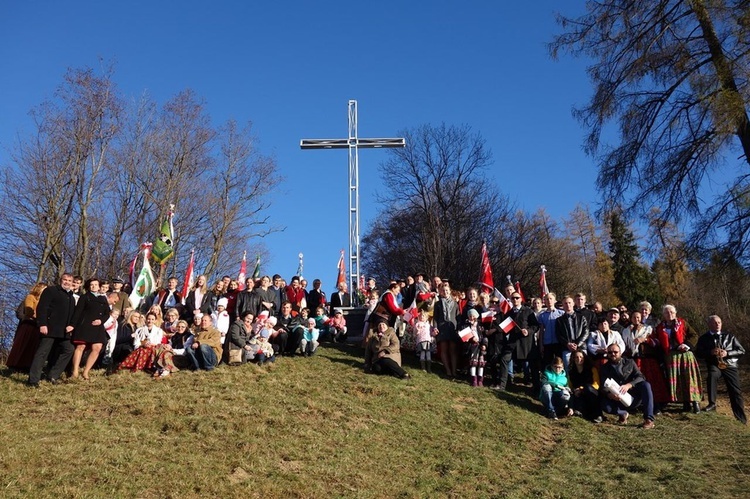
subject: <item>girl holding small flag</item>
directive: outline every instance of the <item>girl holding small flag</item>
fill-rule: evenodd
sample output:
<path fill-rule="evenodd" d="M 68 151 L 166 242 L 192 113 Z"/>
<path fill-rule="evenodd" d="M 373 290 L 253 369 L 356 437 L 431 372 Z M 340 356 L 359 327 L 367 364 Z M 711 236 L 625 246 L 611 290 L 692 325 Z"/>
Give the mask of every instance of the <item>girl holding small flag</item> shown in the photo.
<path fill-rule="evenodd" d="M 474 387 L 483 387 L 483 375 L 485 363 L 485 358 L 487 350 L 488 340 L 484 332 L 484 328 L 479 322 L 479 312 L 473 308 L 467 310 L 467 321 L 464 328 L 459 333 L 464 341 L 469 343 L 468 354 L 469 352 L 469 372 L 471 379 L 471 385 Z"/>

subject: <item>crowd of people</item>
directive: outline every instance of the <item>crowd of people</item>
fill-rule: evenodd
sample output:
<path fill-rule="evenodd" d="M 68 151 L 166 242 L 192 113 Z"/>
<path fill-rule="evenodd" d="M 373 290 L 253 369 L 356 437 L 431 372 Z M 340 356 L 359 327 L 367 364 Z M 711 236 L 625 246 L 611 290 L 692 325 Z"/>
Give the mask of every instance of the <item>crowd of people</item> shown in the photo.
<path fill-rule="evenodd" d="M 29 370 L 28 386 L 39 387 L 43 375 L 52 384 L 59 384 L 65 371 L 71 379 L 89 380 L 91 369 L 144 371 L 159 379 L 183 369 L 210 371 L 222 362 L 232 365 L 274 362 L 278 356 L 314 356 L 322 341 L 346 342 L 351 332 L 343 311 L 355 304 L 365 308 L 364 327 L 350 336 L 362 337 L 365 371 L 410 379 L 402 364 L 402 351 L 415 353 L 424 372 L 432 372 L 433 354 L 439 357 L 446 378 L 467 381 L 473 386 L 503 391 L 514 385 L 532 389 L 550 420 L 578 415 L 599 424 L 606 414 L 615 414 L 619 424 L 627 424 L 629 414 L 639 408 L 645 429 L 653 428 L 656 416 L 674 402 L 686 411 L 716 410 L 718 379 L 725 380 L 734 417 L 747 424 L 737 364 L 745 350 L 734 335 L 723 330 L 720 316 L 707 317 L 707 332 L 699 337 L 672 305 L 664 305 L 661 317 L 654 316 L 651 304 L 645 301 L 635 311 L 621 305 L 605 311 L 600 303 L 588 304 L 583 293 L 558 299 L 554 293 L 528 300 L 510 283 L 502 290 L 478 286 L 461 291 L 453 290 L 449 281 L 420 274 L 390 282 L 381 294 L 371 278 L 354 300 L 342 281 L 328 299 L 317 278 L 308 291 L 306 280 L 295 275 L 287 285 L 279 274 L 239 282 L 226 275 L 209 288 L 206 276 L 199 276 L 185 297 L 181 294 L 173 277 L 134 308 L 123 280 L 84 279 L 65 273 L 57 286 L 35 285 L 17 309 L 19 324 L 7 362 L 8 367 Z M 704 359 L 707 369 L 707 405 L 701 410 L 704 393 L 698 360 Z"/>

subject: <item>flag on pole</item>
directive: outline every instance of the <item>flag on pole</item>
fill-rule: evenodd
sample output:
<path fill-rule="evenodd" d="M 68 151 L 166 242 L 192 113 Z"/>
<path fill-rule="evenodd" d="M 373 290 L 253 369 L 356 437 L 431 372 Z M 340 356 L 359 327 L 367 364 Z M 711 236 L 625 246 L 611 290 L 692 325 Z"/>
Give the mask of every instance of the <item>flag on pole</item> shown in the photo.
<path fill-rule="evenodd" d="M 471 340 L 471 339 L 475 339 L 478 340 L 478 336 L 476 334 L 470 327 L 467 327 L 463 329 L 458 333 L 460 337 L 463 342 L 467 342 Z"/>
<path fill-rule="evenodd" d="M 493 277 L 488 254 L 486 242 L 483 242 L 481 252 L 481 267 L 480 282 L 482 286 L 487 288 L 490 290 L 494 289 Z"/>
<path fill-rule="evenodd" d="M 261 271 L 260 266 L 261 262 L 260 258 L 260 254 L 258 254 L 256 258 L 256 261 L 252 277 L 254 278 L 252 279 L 259 279 L 261 275 L 260 273 Z"/>
<path fill-rule="evenodd" d="M 516 291 L 521 297 L 521 303 L 525 303 L 526 301 L 525 295 L 524 294 L 521 289 L 520 282 L 521 281 L 516 281 L 514 285 L 514 287 Z"/>
<path fill-rule="evenodd" d="M 418 311 L 416 303 L 416 296 L 411 304 L 406 308 L 404 313 L 402 317 L 404 321 L 412 325 L 414 324 L 418 316 Z"/>
<path fill-rule="evenodd" d="M 484 323 L 491 324 L 495 316 L 495 311 L 490 310 L 481 314 L 481 322 Z"/>
<path fill-rule="evenodd" d="M 155 286 L 155 282 L 149 261 L 152 245 L 151 243 L 145 243 L 141 246 L 143 247 L 144 255 L 142 268 L 134 285 L 133 290 L 130 295 L 130 300 L 134 309 L 138 307 L 143 299 L 153 293 Z"/>
<path fill-rule="evenodd" d="M 499 325 L 502 330 L 506 333 L 510 333 L 517 325 L 514 320 L 510 317 L 507 317 L 506 319 L 502 321 Z"/>
<path fill-rule="evenodd" d="M 494 288 L 493 296 L 499 300 L 499 306 L 502 312 L 506 314 L 513 308 L 510 303 L 500 291 Z"/>
<path fill-rule="evenodd" d="M 340 258 L 337 265 L 338 271 L 336 283 L 337 290 L 340 284 L 346 282 L 346 273 L 344 261 L 344 250 L 342 249 L 340 253 Z"/>
<path fill-rule="evenodd" d="M 549 292 L 549 290 L 546 279 L 546 268 L 543 264 L 541 267 L 540 288 L 540 296 L 542 297 L 546 296 Z"/>
<path fill-rule="evenodd" d="M 300 281 L 303 277 L 303 253 L 300 252 L 298 256 L 299 258 L 298 266 L 296 275 L 300 278 Z"/>
<path fill-rule="evenodd" d="M 183 305 L 188 294 L 194 283 L 194 248 L 191 252 L 191 257 L 186 272 L 182 291 L 182 295 Z"/>
<path fill-rule="evenodd" d="M 174 233 L 172 221 L 173 217 L 173 210 L 174 205 L 170 205 L 170 210 L 166 218 L 161 225 L 159 236 L 153 244 L 153 258 L 156 263 L 164 264 L 168 259 L 172 257 L 174 253 L 173 244 L 173 235 Z"/>
<path fill-rule="evenodd" d="M 239 288 L 237 288 L 241 291 L 245 289 L 246 272 L 247 268 L 246 255 L 246 251 L 244 251 L 238 276 Z"/>

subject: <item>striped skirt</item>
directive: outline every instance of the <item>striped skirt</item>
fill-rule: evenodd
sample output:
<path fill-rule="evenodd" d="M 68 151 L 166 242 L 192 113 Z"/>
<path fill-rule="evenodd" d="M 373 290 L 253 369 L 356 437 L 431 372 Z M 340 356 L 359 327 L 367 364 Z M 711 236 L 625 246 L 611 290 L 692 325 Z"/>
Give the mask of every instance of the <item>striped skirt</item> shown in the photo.
<path fill-rule="evenodd" d="M 667 369 L 669 380 L 670 402 L 699 402 L 702 398 L 702 381 L 699 366 L 692 352 L 691 351 L 681 352 L 675 351 L 670 353 L 667 362 Z"/>

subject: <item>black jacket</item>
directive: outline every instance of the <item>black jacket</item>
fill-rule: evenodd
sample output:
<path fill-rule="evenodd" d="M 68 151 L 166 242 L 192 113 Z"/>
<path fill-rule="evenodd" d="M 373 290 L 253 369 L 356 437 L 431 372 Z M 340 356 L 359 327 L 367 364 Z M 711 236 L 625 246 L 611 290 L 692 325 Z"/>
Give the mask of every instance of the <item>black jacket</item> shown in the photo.
<path fill-rule="evenodd" d="M 558 341 L 564 347 L 569 343 L 576 343 L 579 349 L 584 350 L 589 336 L 589 326 L 586 319 L 583 315 L 576 313 L 569 315 L 565 313 L 556 319 L 555 331 Z M 572 326 L 570 320 L 572 318 Z"/>
<path fill-rule="evenodd" d="M 48 337 L 55 338 L 66 338 L 66 327 L 70 325 L 72 316 L 75 306 L 75 301 L 71 292 L 67 291 L 59 285 L 45 288 L 40 297 L 37 307 L 37 322 L 39 326 L 47 326 L 48 330 Z"/>
<path fill-rule="evenodd" d="M 695 355 L 696 357 L 705 359 L 708 365 L 716 366 L 718 363 L 716 356 L 712 355 L 710 351 L 718 346 L 727 351 L 727 356 L 723 358 L 724 362 L 730 367 L 737 367 L 739 357 L 745 354 L 745 350 L 738 340 L 733 334 L 722 331 L 720 340 L 713 333 L 707 332 L 698 339 L 695 349 Z"/>

